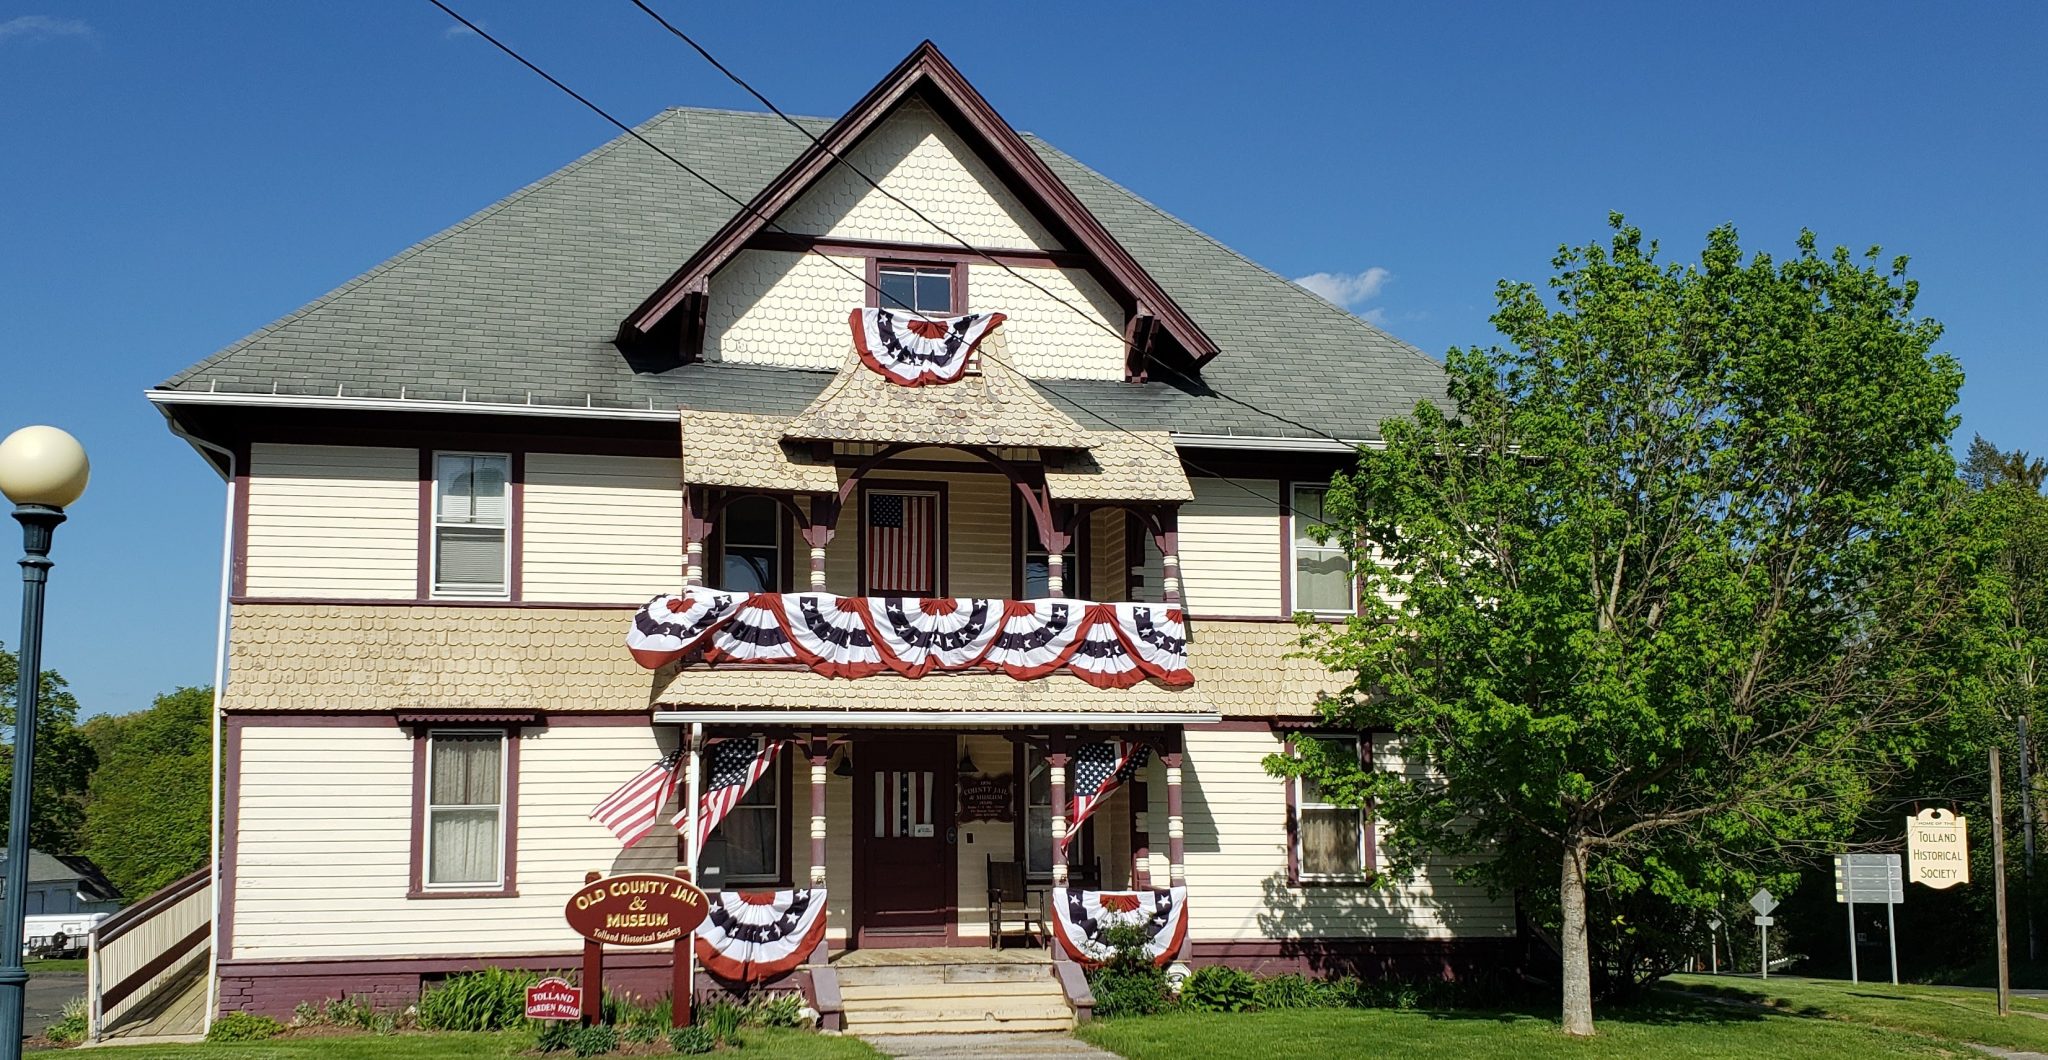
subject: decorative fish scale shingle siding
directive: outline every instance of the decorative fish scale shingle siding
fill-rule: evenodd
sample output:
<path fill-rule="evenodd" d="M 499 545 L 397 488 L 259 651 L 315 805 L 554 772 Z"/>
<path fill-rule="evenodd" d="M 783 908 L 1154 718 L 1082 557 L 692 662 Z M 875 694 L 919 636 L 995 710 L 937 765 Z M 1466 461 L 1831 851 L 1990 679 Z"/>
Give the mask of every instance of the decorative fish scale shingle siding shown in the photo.
<path fill-rule="evenodd" d="M 912 97 L 901 104 L 844 157 L 903 203 L 893 201 L 843 166 L 835 166 L 776 219 L 777 224 L 792 232 L 837 238 L 899 242 L 957 244 L 934 229 L 932 222 L 981 248 L 1056 250 L 1060 246 L 978 156 L 920 100 Z"/>
<path fill-rule="evenodd" d="M 852 339 L 847 314 L 868 301 L 863 259 L 776 251 L 749 250 L 738 254 L 734 261 L 711 278 L 704 351 L 707 359 L 797 368 L 834 369 L 843 359 Z"/>
<path fill-rule="evenodd" d="M 968 286 L 971 309 L 978 311 L 1000 311 L 1008 317 L 1001 329 L 1007 333 L 1009 363 L 1020 373 L 1033 379 L 1073 379 L 1122 380 L 1125 375 L 1124 347 L 1121 338 L 1124 316 L 1120 308 L 1093 278 L 1078 269 L 1018 268 L 1013 273 L 993 264 L 970 263 Z"/>
<path fill-rule="evenodd" d="M 1489 896 L 1483 888 L 1454 880 L 1456 861 L 1433 860 L 1419 878 L 1395 880 L 1393 887 L 1288 885 L 1285 782 L 1264 772 L 1263 756 L 1282 750 L 1280 738 L 1269 732 L 1217 731 L 1191 726 L 1185 731 L 1186 761 L 1183 776 L 1184 822 L 1191 938 L 1213 941 L 1236 938 L 1357 937 L 1438 939 L 1458 937 L 1509 937 L 1516 931 L 1512 898 Z M 1165 820 L 1163 770 L 1154 762 L 1150 782 L 1150 820 Z M 1415 770 L 1392 749 L 1375 745 L 1375 767 L 1380 769 Z M 1159 843 L 1154 843 L 1154 879 L 1164 879 L 1167 867 Z"/>
<path fill-rule="evenodd" d="M 181 390 L 521 402 L 600 408 L 683 408 L 794 415 L 830 381 L 831 373 L 712 361 L 660 371 L 633 371 L 612 343 L 621 320 L 737 211 L 730 200 L 623 135 L 571 165 L 433 237 L 168 381 Z M 1028 134 L 1025 138 L 1083 203 L 1219 345 L 1222 352 L 1202 372 L 1203 387 L 1179 386 L 1164 367 L 1144 386 L 1109 380 L 1062 380 L 1045 387 L 1055 404 L 1093 425 L 1075 401 L 1134 428 L 1289 437 L 1319 430 L 1349 438 L 1376 438 L 1380 419 L 1409 411 L 1418 400 L 1443 400 L 1442 367 L 1414 349 L 1246 259 Z M 737 196 L 752 197 L 809 143 L 773 115 L 676 108 L 640 125 L 638 132 Z M 1272 410 L 1282 419 L 1221 399 L 1216 393 Z M 800 119 L 812 133 L 823 133 L 829 121 Z"/>
<path fill-rule="evenodd" d="M 254 595 L 317 597 L 405 599 L 416 596 L 420 525 L 418 450 L 407 449 L 257 443 L 251 447 L 245 572 L 247 593 Z"/>
<path fill-rule="evenodd" d="M 648 726 L 528 727 L 521 730 L 516 898 L 408 899 L 412 801 L 412 736 L 395 726 L 291 727 L 254 724 L 242 728 L 234 899 L 233 959 L 472 956 L 573 953 L 581 941 L 561 923 L 561 903 L 588 871 L 668 871 L 675 864 L 675 844 L 657 835 L 625 852 L 603 827 L 588 819 L 589 808 L 666 749 L 662 734 Z"/>
<path fill-rule="evenodd" d="M 641 603 L 660 592 L 672 591 L 681 581 L 682 488 L 680 462 L 675 459 L 533 453 L 526 457 L 523 517 L 523 598 L 533 602 Z"/>

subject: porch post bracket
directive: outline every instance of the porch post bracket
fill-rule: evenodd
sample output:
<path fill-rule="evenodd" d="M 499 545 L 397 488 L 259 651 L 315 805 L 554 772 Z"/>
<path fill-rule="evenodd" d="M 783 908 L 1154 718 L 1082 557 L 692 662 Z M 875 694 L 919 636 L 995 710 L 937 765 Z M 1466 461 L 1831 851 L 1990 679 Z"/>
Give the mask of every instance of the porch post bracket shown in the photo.
<path fill-rule="evenodd" d="M 851 470 L 846 481 L 840 484 L 837 493 L 838 503 L 843 506 L 844 502 L 852 497 L 855 489 L 866 474 L 887 460 L 912 449 L 928 447 L 920 444 L 895 443 L 885 447 L 871 456 L 864 459 Z"/>

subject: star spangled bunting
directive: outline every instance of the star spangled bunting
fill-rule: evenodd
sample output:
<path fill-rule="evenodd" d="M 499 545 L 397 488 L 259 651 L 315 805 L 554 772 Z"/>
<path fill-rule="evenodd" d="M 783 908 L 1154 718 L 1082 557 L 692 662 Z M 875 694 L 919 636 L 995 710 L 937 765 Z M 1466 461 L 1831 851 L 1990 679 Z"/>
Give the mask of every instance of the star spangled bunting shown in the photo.
<path fill-rule="evenodd" d="M 670 753 L 645 769 L 599 803 L 588 815 L 613 833 L 625 847 L 630 847 L 651 831 L 663 807 L 679 786 L 681 750 Z"/>
<path fill-rule="evenodd" d="M 1071 840 L 1079 831 L 1083 822 L 1112 794 L 1135 776 L 1144 767 L 1149 756 L 1149 747 L 1143 743 L 1119 739 L 1084 745 L 1077 751 L 1074 764 L 1075 784 L 1068 830 L 1062 841 Z"/>
<path fill-rule="evenodd" d="M 713 744 L 710 749 L 710 779 L 700 797 L 695 849 L 702 851 L 712 831 L 771 766 L 782 742 L 751 738 L 731 738 Z M 688 824 L 688 818 L 678 813 L 674 823 L 680 833 Z"/>

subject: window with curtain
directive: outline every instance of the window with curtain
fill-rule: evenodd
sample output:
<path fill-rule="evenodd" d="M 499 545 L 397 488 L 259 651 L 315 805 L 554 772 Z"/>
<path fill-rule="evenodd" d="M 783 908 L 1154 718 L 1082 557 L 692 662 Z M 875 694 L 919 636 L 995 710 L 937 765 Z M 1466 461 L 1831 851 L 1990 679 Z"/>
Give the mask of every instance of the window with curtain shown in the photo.
<path fill-rule="evenodd" d="M 785 518 L 783 510 L 774 500 L 764 497 L 743 497 L 734 500 L 723 509 L 720 516 L 720 539 L 722 558 L 718 588 L 741 592 L 783 592 Z"/>
<path fill-rule="evenodd" d="M 1337 806 L 1324 801 L 1319 785 L 1310 777 L 1296 778 L 1296 817 L 1297 864 L 1301 877 L 1311 879 L 1357 879 L 1366 875 L 1365 841 L 1369 820 L 1365 808 Z M 1302 738 L 1318 740 L 1340 755 L 1348 751 L 1354 758 L 1359 755 L 1360 741 L 1356 736 L 1321 736 Z"/>
<path fill-rule="evenodd" d="M 509 574 L 508 534 L 510 502 L 509 459 L 507 455 L 442 453 L 436 456 L 433 557 L 434 563 L 433 584 L 436 595 L 489 597 L 507 595 Z"/>
<path fill-rule="evenodd" d="M 785 760 L 780 755 L 774 763 L 720 822 L 707 840 L 703 863 L 718 866 L 723 883 L 771 883 L 781 880 L 782 779 Z"/>
<path fill-rule="evenodd" d="M 1020 538 L 1024 543 L 1022 599 L 1037 599 L 1047 597 L 1049 590 L 1049 554 L 1040 537 L 1036 520 L 1029 511 L 1023 511 Z M 1071 536 L 1068 547 L 1063 553 L 1063 591 L 1068 597 L 1085 598 L 1089 596 L 1082 581 L 1078 557 L 1078 543 L 1086 525 L 1084 521 Z"/>
<path fill-rule="evenodd" d="M 902 311 L 907 310 L 930 315 L 947 316 L 954 314 L 953 269 L 950 265 L 929 266 L 895 263 L 885 263 L 878 266 L 880 308 Z"/>
<path fill-rule="evenodd" d="M 1293 561 L 1292 581 L 1294 610 L 1326 614 L 1351 614 L 1357 611 L 1357 584 L 1348 558 L 1337 539 L 1320 544 L 1310 532 L 1326 520 L 1325 503 L 1328 487 L 1320 485 L 1296 485 L 1291 492 L 1292 551 Z"/>
<path fill-rule="evenodd" d="M 1026 753 L 1027 777 L 1025 860 L 1028 875 L 1050 876 L 1052 865 L 1051 836 L 1051 803 L 1050 770 L 1038 748 L 1028 748 Z"/>
<path fill-rule="evenodd" d="M 425 883 L 428 887 L 495 888 L 503 882 L 505 734 L 498 732 L 435 732 L 428 734 Z"/>

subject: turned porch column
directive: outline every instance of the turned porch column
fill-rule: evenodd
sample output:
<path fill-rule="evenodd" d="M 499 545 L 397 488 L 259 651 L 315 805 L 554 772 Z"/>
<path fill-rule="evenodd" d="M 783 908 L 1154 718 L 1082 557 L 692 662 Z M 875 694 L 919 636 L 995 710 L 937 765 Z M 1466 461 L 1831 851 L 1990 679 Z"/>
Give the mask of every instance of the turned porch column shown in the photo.
<path fill-rule="evenodd" d="M 704 544 L 711 530 L 711 521 L 702 515 L 707 509 L 708 499 L 700 487 L 686 485 L 683 491 L 683 535 L 685 551 L 683 584 L 687 587 L 696 587 L 704 585 Z"/>
<path fill-rule="evenodd" d="M 1184 757 L 1180 730 L 1176 729 L 1170 733 L 1168 747 L 1161 757 L 1166 772 L 1170 879 L 1170 886 L 1180 886 L 1185 884 L 1183 797 L 1182 790 L 1182 769 Z"/>
<path fill-rule="evenodd" d="M 1160 514 L 1155 535 L 1155 542 L 1161 554 L 1162 568 L 1162 601 L 1169 604 L 1181 603 L 1181 589 L 1182 585 L 1178 552 L 1177 510 L 1169 508 Z"/>
<path fill-rule="evenodd" d="M 1069 756 L 1067 752 L 1068 742 L 1064 736 L 1055 736 L 1045 760 L 1049 769 L 1052 851 L 1052 882 L 1054 887 L 1066 887 L 1069 875 L 1067 861 L 1067 797 Z"/>
<path fill-rule="evenodd" d="M 1131 889 L 1140 891 L 1150 890 L 1149 786 L 1142 770 L 1132 780 L 1128 787 L 1130 833 L 1131 837 Z"/>
<path fill-rule="evenodd" d="M 826 591 L 826 548 L 834 538 L 839 507 L 837 494 L 819 494 L 812 497 L 809 523 L 803 529 L 801 535 L 809 547 L 809 589 L 814 592 Z"/>
<path fill-rule="evenodd" d="M 827 831 L 827 782 L 830 753 L 829 743 L 824 733 L 814 732 L 809 739 L 810 791 L 811 814 L 810 821 L 810 863 L 809 876 L 812 887 L 822 887 L 826 885 Z"/>

